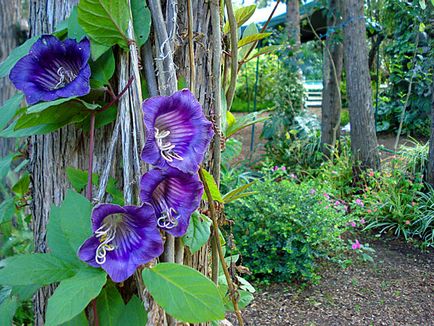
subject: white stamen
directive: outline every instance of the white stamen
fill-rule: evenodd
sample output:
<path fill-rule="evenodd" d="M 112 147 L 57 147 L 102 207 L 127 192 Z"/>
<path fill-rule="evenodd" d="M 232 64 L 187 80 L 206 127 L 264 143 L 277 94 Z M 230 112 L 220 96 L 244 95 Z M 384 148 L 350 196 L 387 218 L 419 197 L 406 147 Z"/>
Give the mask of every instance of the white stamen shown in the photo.
<path fill-rule="evenodd" d="M 177 226 L 178 224 L 179 215 L 174 208 L 170 207 L 169 209 L 161 213 L 161 215 L 158 219 L 157 221 L 157 225 L 161 228 L 171 229 Z"/>
<path fill-rule="evenodd" d="M 180 155 L 175 152 L 174 153 L 175 146 L 169 142 L 165 143 L 163 143 L 164 138 L 168 137 L 170 135 L 170 131 L 166 130 L 164 130 L 160 132 L 158 128 L 155 127 L 155 138 L 161 155 L 165 160 L 169 162 L 173 162 L 174 159 L 179 160 L 183 160 L 183 159 Z"/>
<path fill-rule="evenodd" d="M 106 223 L 103 223 L 103 225 L 95 231 L 95 237 L 99 238 L 100 244 L 96 250 L 95 256 L 95 260 L 99 265 L 104 264 L 106 260 L 106 256 L 107 252 L 115 250 L 115 246 L 109 242 L 114 240 L 116 233 L 116 225 L 113 225 L 112 220 L 110 220 Z"/>
<path fill-rule="evenodd" d="M 61 66 L 60 66 L 57 71 L 57 75 L 59 76 L 59 81 L 53 88 L 52 86 L 52 90 L 58 89 L 63 87 L 68 83 L 72 82 L 77 76 L 72 71 L 68 70 Z"/>

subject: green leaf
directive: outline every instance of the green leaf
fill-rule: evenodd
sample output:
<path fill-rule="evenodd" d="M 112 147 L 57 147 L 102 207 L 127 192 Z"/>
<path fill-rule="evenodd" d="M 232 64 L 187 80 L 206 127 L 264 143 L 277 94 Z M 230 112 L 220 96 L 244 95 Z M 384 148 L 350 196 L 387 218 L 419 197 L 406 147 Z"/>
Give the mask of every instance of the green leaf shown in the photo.
<path fill-rule="evenodd" d="M 81 0 L 78 5 L 78 21 L 84 30 L 90 38 L 103 45 L 108 46 L 112 46 L 116 44 L 125 49 L 128 49 L 128 37 L 126 34 L 129 18 L 129 8 L 127 0 Z"/>
<path fill-rule="evenodd" d="M 12 191 L 16 194 L 23 196 L 29 191 L 30 181 L 30 176 L 28 172 L 25 172 L 21 177 L 14 185 L 12 188 Z"/>
<path fill-rule="evenodd" d="M 250 183 L 243 185 L 233 190 L 232 190 L 223 196 L 223 200 L 225 204 L 229 203 L 241 198 L 257 193 L 255 192 L 245 192 L 250 186 L 254 184 L 254 182 L 250 182 Z"/>
<path fill-rule="evenodd" d="M 186 232 L 184 236 L 183 235 L 183 240 L 184 244 L 188 246 L 192 255 L 196 252 L 205 244 L 206 244 L 211 234 L 210 227 L 212 223 L 210 219 L 206 216 L 195 211 L 191 217 L 190 223 Z"/>
<path fill-rule="evenodd" d="M 26 109 L 27 114 L 36 113 L 38 113 L 52 107 L 63 107 L 59 105 L 72 100 L 75 100 L 70 103 L 67 104 L 71 105 L 75 105 L 73 106 L 80 105 L 80 103 L 82 107 L 90 110 L 94 110 L 100 107 L 100 105 L 96 104 L 91 104 L 84 101 L 80 99 L 75 99 L 75 97 L 71 97 L 67 98 L 61 98 L 53 101 L 47 102 L 42 102 L 34 105 Z"/>
<path fill-rule="evenodd" d="M 150 11 L 147 6 L 145 0 L 131 0 L 131 8 L 133 19 L 133 25 L 136 38 L 137 46 L 140 47 L 146 42 L 149 36 L 151 24 L 151 15 Z"/>
<path fill-rule="evenodd" d="M 212 199 L 221 203 L 223 203 L 223 200 L 218 188 L 218 187 L 213 177 L 209 172 L 204 169 L 201 168 L 202 171 L 205 178 L 205 181 L 211 193 Z M 202 198 L 203 200 L 207 200 L 207 197 L 205 192 L 204 191 Z"/>
<path fill-rule="evenodd" d="M 90 41 L 91 49 L 91 57 L 93 61 L 99 60 L 97 59 L 106 52 L 111 49 L 111 46 L 107 46 L 103 44 L 101 44 L 91 39 Z"/>
<path fill-rule="evenodd" d="M 18 93 L 6 101 L 2 107 L 0 109 L 1 114 L 0 117 L 0 130 L 7 126 L 8 123 L 16 114 L 24 97 L 23 93 Z"/>
<path fill-rule="evenodd" d="M 0 158 L 0 180 L 3 180 L 7 175 L 9 173 L 11 164 L 13 160 L 16 156 L 16 153 L 11 153 L 6 156 L 2 158 Z"/>
<path fill-rule="evenodd" d="M 143 303 L 138 297 L 134 295 L 129 301 L 123 310 L 118 320 L 117 325 L 140 326 L 146 325 L 147 321 L 147 314 L 144 308 Z"/>
<path fill-rule="evenodd" d="M 106 282 L 106 274 L 100 269 L 87 268 L 79 271 L 74 277 L 62 281 L 48 301 L 45 326 L 55 326 L 69 321 L 83 311 L 93 298 L 97 297 Z"/>
<path fill-rule="evenodd" d="M 116 287 L 112 285 L 106 286 L 100 294 L 97 299 L 97 308 L 100 324 L 106 326 L 111 326 L 122 325 L 117 322 L 124 309 L 124 304 L 123 300 Z M 124 325 L 129 325 L 128 323 Z"/>
<path fill-rule="evenodd" d="M 75 252 L 87 238 L 91 236 L 91 224 L 90 220 L 92 208 L 91 203 L 83 196 L 69 189 L 66 194 L 65 199 L 59 209 L 61 228 L 66 238 L 74 250 Z"/>
<path fill-rule="evenodd" d="M 245 29 L 243 33 L 242 38 L 245 38 L 249 36 L 254 35 L 259 33 L 256 23 L 250 23 Z M 245 48 L 241 48 L 238 52 L 239 59 L 243 59 L 247 52 L 248 50 L 249 52 L 250 47 L 243 47 Z"/>
<path fill-rule="evenodd" d="M 434 6 L 434 0 L 431 0 L 432 5 Z"/>
<path fill-rule="evenodd" d="M 96 61 L 89 63 L 92 71 L 91 81 L 92 87 L 98 88 L 103 86 L 108 85 L 109 81 L 113 75 L 115 70 L 115 62 L 114 55 L 112 49 L 108 50 L 102 55 Z"/>
<path fill-rule="evenodd" d="M 18 306 L 17 298 L 15 297 L 7 297 L 0 305 L 0 325 L 13 325 L 12 321 Z"/>
<path fill-rule="evenodd" d="M 236 9 L 234 13 L 237 24 L 237 28 L 243 25 L 254 13 L 256 9 L 256 5 L 249 5 L 251 6 L 247 6 Z M 224 26 L 223 31 L 225 34 L 229 32 L 230 31 L 230 27 L 228 22 L 226 22 Z"/>
<path fill-rule="evenodd" d="M 85 32 L 78 22 L 78 13 L 77 8 L 75 5 L 67 21 L 68 37 L 69 38 L 76 39 L 74 40 L 80 41 L 86 36 Z"/>
<path fill-rule="evenodd" d="M 143 270 L 142 274 L 144 283 L 156 302 L 169 314 L 180 321 L 193 323 L 197 323 L 224 319 L 224 307 L 222 299 L 216 286 L 212 281 L 196 270 L 186 266 L 173 263 L 161 263 L 150 269 Z"/>
<path fill-rule="evenodd" d="M 0 223 L 2 223 L 9 222 L 13 217 L 15 213 L 15 201 L 13 197 L 7 199 L 0 203 Z"/>
<path fill-rule="evenodd" d="M 228 138 L 235 134 L 237 132 L 244 128 L 256 123 L 261 122 L 262 122 L 268 119 L 268 117 L 259 117 L 257 116 L 263 112 L 254 112 L 243 116 L 238 119 L 235 123 L 231 125 L 225 130 L 225 134 L 226 138 Z"/>
<path fill-rule="evenodd" d="M 242 143 L 238 140 L 234 138 L 230 138 L 226 141 L 226 145 L 224 150 L 222 153 L 222 161 L 226 166 L 230 166 L 230 162 L 231 162 L 240 155 L 241 155 L 242 151 Z"/>
<path fill-rule="evenodd" d="M 117 114 L 117 107 L 118 106 L 114 105 L 109 108 L 108 109 L 97 113 L 95 119 L 95 129 L 100 128 L 109 124 L 116 120 Z M 90 117 L 87 117 L 80 125 L 84 132 L 85 131 L 89 131 L 90 129 Z"/>
<path fill-rule="evenodd" d="M 29 285 L 21 286 L 13 286 L 12 289 L 12 295 L 16 295 L 18 297 L 19 301 L 22 301 L 29 300 L 38 289 L 41 288 L 41 285 L 33 284 Z"/>
<path fill-rule="evenodd" d="M 79 261 L 76 252 L 66 238 L 61 226 L 61 209 L 53 204 L 51 207 L 48 225 L 47 228 L 47 240 L 50 251 L 53 255 L 66 261 L 72 264 L 76 264 L 76 266 Z"/>
<path fill-rule="evenodd" d="M 7 137 L 21 137 L 36 134 L 43 134 L 51 132 L 68 124 L 80 122 L 84 120 L 89 114 L 87 107 L 88 105 L 92 106 L 92 105 L 79 100 L 75 100 L 70 102 L 69 102 L 47 108 L 42 111 L 36 113 L 24 114 L 18 120 L 13 123 L 6 129 L 0 132 L 0 136 Z"/>
<path fill-rule="evenodd" d="M 74 318 L 66 322 L 59 325 L 60 326 L 88 326 L 89 324 L 88 320 L 87 320 L 85 312 L 84 311 L 82 312 L 74 317 Z"/>
<path fill-rule="evenodd" d="M 273 33 L 260 33 L 256 34 L 245 37 L 238 41 L 238 47 L 240 48 L 246 45 L 263 39 L 271 35 Z"/>
<path fill-rule="evenodd" d="M 9 257 L 2 261 L 3 268 L 0 271 L 0 284 L 9 285 L 29 285 L 38 284 L 45 285 L 71 277 L 75 272 L 75 267 L 67 263 L 51 254 L 39 253 L 27 254 Z"/>
<path fill-rule="evenodd" d="M 40 36 L 34 36 L 18 47 L 11 51 L 10 55 L 0 64 L 0 78 L 7 76 L 12 68 L 16 63 L 17 61 L 26 55 L 27 55 L 32 45 L 36 42 L 39 37 Z"/>
<path fill-rule="evenodd" d="M 79 169 L 72 167 L 67 167 L 66 170 L 66 175 L 72 186 L 77 192 L 81 192 L 87 185 L 88 179 L 88 172 L 84 170 Z M 96 173 L 92 173 L 92 184 L 96 185 L 99 181 L 99 177 Z"/>

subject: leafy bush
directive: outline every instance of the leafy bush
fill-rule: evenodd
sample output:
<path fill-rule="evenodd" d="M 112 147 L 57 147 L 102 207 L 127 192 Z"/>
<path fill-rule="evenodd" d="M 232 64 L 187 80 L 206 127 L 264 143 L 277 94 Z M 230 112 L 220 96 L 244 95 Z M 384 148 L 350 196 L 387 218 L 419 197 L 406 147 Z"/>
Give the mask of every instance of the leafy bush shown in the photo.
<path fill-rule="evenodd" d="M 416 209 L 416 220 L 411 224 L 414 228 L 414 234 L 420 237 L 423 242 L 423 246 L 428 247 L 434 247 L 434 189 L 430 186 L 428 186 L 428 193 L 419 193 L 420 197 L 419 202 Z"/>
<path fill-rule="evenodd" d="M 306 115 L 294 117 L 294 124 L 291 129 L 286 132 L 284 136 L 266 144 L 266 148 L 267 158 L 277 165 L 284 165 L 290 170 L 301 175 L 312 169 L 318 168 L 323 160 L 323 156 L 321 151 L 320 134 L 318 121 L 315 117 L 305 114 Z"/>
<path fill-rule="evenodd" d="M 251 269 L 253 279 L 267 282 L 272 281 L 282 282 L 296 279 L 315 282 L 319 279 L 317 272 L 317 260 L 321 258 L 327 259 L 337 254 L 344 244 L 340 237 L 345 229 L 346 220 L 343 210 L 334 206 L 322 192 L 314 189 L 307 183 L 298 184 L 287 180 L 276 182 L 271 179 L 267 179 L 254 185 L 249 189 L 256 192 L 252 195 L 227 206 L 226 211 L 228 218 L 235 220 L 233 231 L 235 242 L 243 258 L 243 263 Z"/>

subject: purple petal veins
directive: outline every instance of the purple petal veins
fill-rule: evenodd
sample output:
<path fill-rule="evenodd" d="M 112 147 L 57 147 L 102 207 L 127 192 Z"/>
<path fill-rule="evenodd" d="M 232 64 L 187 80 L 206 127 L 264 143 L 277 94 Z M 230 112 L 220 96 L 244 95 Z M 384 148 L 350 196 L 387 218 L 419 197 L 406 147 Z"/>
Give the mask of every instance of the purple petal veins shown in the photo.
<path fill-rule="evenodd" d="M 196 173 L 200 163 L 203 161 L 205 153 L 214 133 L 212 129 L 212 123 L 206 119 L 203 113 L 202 107 L 189 90 L 185 89 L 175 93 L 170 96 L 160 96 L 149 98 L 143 103 L 144 119 L 147 131 L 147 139 L 142 154 L 142 159 L 146 162 L 162 169 L 172 167 L 186 173 Z"/>
<path fill-rule="evenodd" d="M 23 91 L 29 106 L 40 101 L 52 101 L 59 98 L 66 97 L 82 96 L 88 94 L 90 90 L 90 86 L 89 81 L 91 72 L 88 62 L 90 55 L 90 43 L 86 38 L 79 42 L 72 39 L 68 39 L 61 41 L 51 35 L 43 35 L 32 46 L 28 54 L 19 60 L 12 69 L 9 76 L 16 88 Z"/>
<path fill-rule="evenodd" d="M 155 210 L 157 225 L 171 234 L 178 237 L 184 235 L 188 227 L 191 215 L 199 206 L 203 191 L 203 186 L 196 174 L 192 174 L 184 173 L 174 168 L 169 168 L 166 170 L 154 169 L 143 175 L 140 184 L 141 189 L 140 194 L 142 202 L 151 204 Z"/>
<path fill-rule="evenodd" d="M 100 204 L 93 209 L 92 218 L 93 235 L 83 243 L 78 252 L 79 258 L 93 267 L 100 267 L 104 269 L 115 282 L 122 282 L 134 273 L 137 267 L 148 262 L 162 253 L 164 248 L 161 236 L 157 226 L 154 210 L 148 203 L 140 207 L 130 206 L 120 206 L 112 204 Z"/>

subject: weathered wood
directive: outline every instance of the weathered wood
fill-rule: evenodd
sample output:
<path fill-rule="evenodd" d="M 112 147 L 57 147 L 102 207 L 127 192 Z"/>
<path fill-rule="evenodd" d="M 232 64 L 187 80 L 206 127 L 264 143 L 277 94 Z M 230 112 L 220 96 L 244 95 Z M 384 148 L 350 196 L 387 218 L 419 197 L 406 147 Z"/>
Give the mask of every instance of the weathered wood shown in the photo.
<path fill-rule="evenodd" d="M 22 10 L 20 0 L 0 0 L 0 40 L 1 38 L 0 47 L 0 62 L 4 61 L 12 50 L 19 45 L 19 41 L 18 37 L 21 29 L 20 23 Z M 7 77 L 3 78 L 0 78 L 0 106 L 15 93 L 15 88 Z M 15 139 L 9 138 L 0 138 L 0 158 L 5 156 L 15 148 Z"/>
<path fill-rule="evenodd" d="M 58 131 L 46 135 L 29 137 L 29 169 L 31 176 L 31 186 L 32 198 L 31 209 L 33 217 L 32 223 L 34 238 L 35 252 L 47 252 L 46 230 L 51 204 L 59 205 L 63 200 L 66 189 L 70 187 L 66 177 L 65 169 L 69 166 L 86 169 L 88 160 L 88 134 L 78 129 L 74 126 L 67 126 Z M 30 1 L 30 36 L 53 32 L 55 26 L 69 14 L 72 8 L 78 1 L 74 0 L 42 0 L 38 1 Z M 107 154 L 113 127 L 109 126 L 95 131 L 94 171 L 99 173 L 107 162 Z M 52 292 L 53 287 L 45 287 L 38 291 L 34 297 L 35 325 L 44 325 L 44 320 L 47 300 Z"/>
<path fill-rule="evenodd" d="M 340 39 L 341 33 L 334 28 L 342 22 L 341 16 L 342 12 L 341 0 L 331 0 L 329 10 L 327 21 L 328 31 L 323 54 L 323 86 L 322 99 L 321 122 L 321 144 L 323 153 L 329 156 L 335 146 L 340 134 L 340 124 L 341 102 L 340 86 L 343 64 L 343 45 Z"/>
<path fill-rule="evenodd" d="M 346 72 L 347 92 L 349 107 L 351 130 L 351 146 L 356 169 L 355 172 L 358 172 L 359 168 L 363 169 L 367 168 L 378 169 L 380 165 L 375 128 L 374 113 L 372 102 L 372 96 L 371 83 L 368 65 L 368 52 L 366 38 L 366 29 L 364 15 L 364 0 L 344 0 L 344 59 Z"/>

